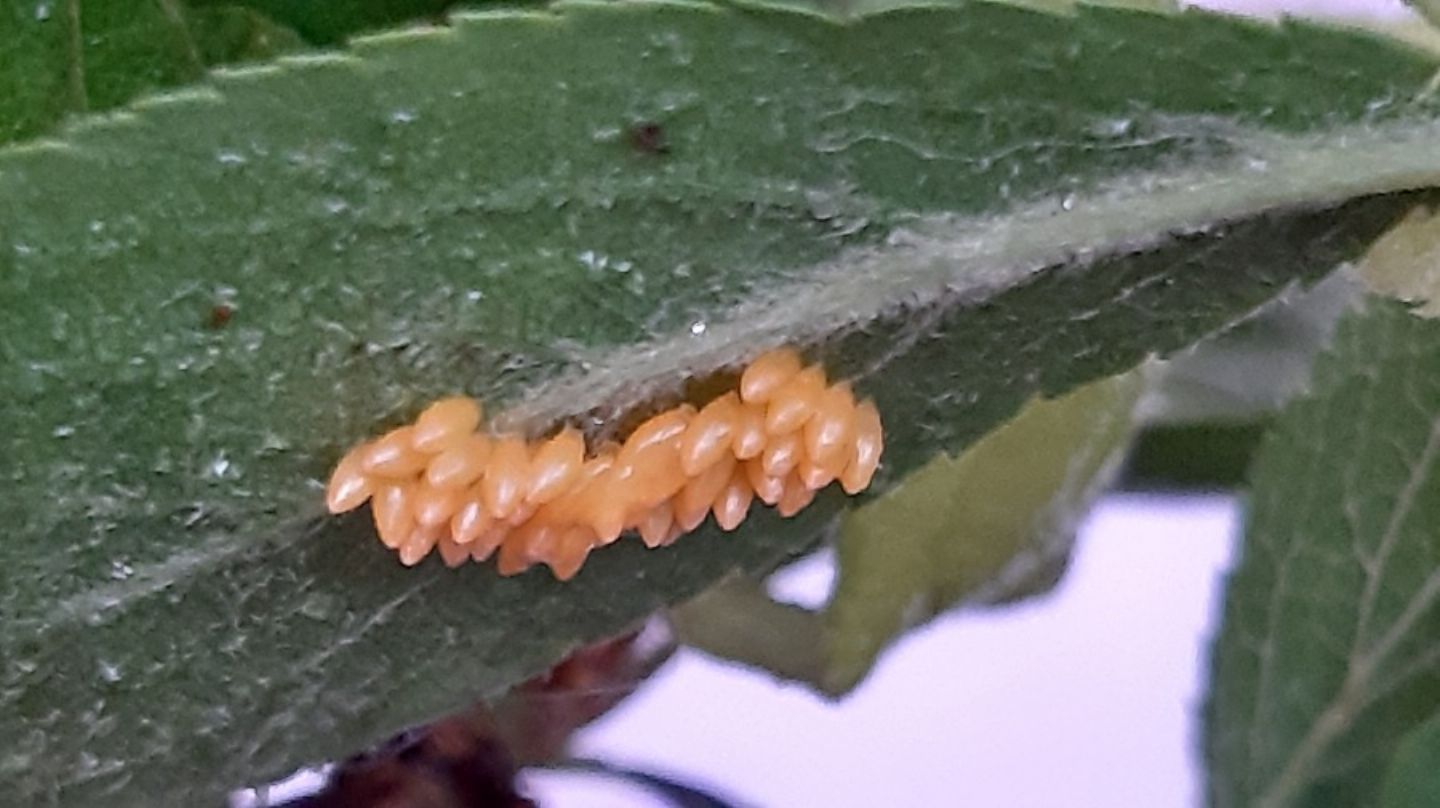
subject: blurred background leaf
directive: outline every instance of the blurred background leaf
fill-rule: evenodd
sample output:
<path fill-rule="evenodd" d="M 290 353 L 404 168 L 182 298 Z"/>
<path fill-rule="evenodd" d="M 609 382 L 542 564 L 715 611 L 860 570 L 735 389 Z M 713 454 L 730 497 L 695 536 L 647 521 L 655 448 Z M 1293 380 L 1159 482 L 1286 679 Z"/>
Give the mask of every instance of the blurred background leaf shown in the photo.
<path fill-rule="evenodd" d="M 192 5 L 200 9 L 223 5 L 232 2 L 296 31 L 309 44 L 324 46 L 335 45 L 358 33 L 410 23 L 444 23 L 447 11 L 463 6 L 472 8 L 499 4 L 480 1 L 463 3 L 452 0 L 329 0 L 325 2 L 294 2 L 286 0 L 193 0 Z M 533 2 L 506 3 L 510 7 L 541 4 Z"/>
<path fill-rule="evenodd" d="M 67 115 L 110 110 L 146 93 L 198 80 L 213 66 L 261 60 L 304 46 L 295 32 L 241 6 L 222 2 L 191 9 L 181 0 L 8 0 L 0 10 L 0 145 L 45 134 Z"/>
<path fill-rule="evenodd" d="M 1365 286 L 1352 272 L 1340 271 L 1310 288 L 1291 288 L 1255 314 L 1169 358 L 1158 368 L 1156 381 L 1140 405 L 1138 417 L 1143 425 L 1120 482 L 1125 488 L 1147 490 L 1222 490 L 1243 487 L 1246 471 L 1261 438 L 1274 413 L 1307 386 L 1315 356 L 1327 345 L 1340 316 L 1360 299 Z"/>
<path fill-rule="evenodd" d="M 1383 808 L 1419 808 L 1440 804 L 1440 713 L 1437 713 L 1405 735 L 1401 740 L 1390 764 L 1382 788 L 1379 804 Z"/>
<path fill-rule="evenodd" d="M 743 580 L 716 589 L 671 612 L 679 639 L 693 647 L 806 682 L 827 695 L 841 696 L 863 680 L 883 649 L 908 630 L 952 608 L 1039 594 L 1053 585 L 1068 558 L 1079 521 L 1111 479 L 1132 432 L 1132 414 L 1147 375 L 1139 370 L 1090 384 L 1056 400 L 1031 402 L 1012 420 L 955 457 L 939 455 L 884 496 L 848 514 L 842 522 L 837 543 L 838 580 L 830 601 L 819 615 L 768 600 L 759 585 Z"/>
<path fill-rule="evenodd" d="M 1309 289 L 1291 289 L 1250 317 L 1168 359 L 1139 410 L 1145 426 L 1129 459 L 1121 485 L 1139 489 L 1232 489 L 1244 486 L 1246 469 L 1273 414 L 1307 387 L 1315 357 L 1328 345 L 1339 317 L 1357 304 L 1367 289 L 1418 305 L 1413 312 L 1434 317 L 1436 289 L 1440 289 L 1440 217 L 1430 205 L 1416 206 L 1380 238 L 1352 268 L 1337 272 Z"/>
<path fill-rule="evenodd" d="M 1133 433 L 1132 411 L 1146 384 L 1144 369 L 1084 386 L 1056 400 L 1032 402 L 1011 421 L 953 458 L 941 455 L 886 496 L 850 514 L 842 524 L 837 549 L 839 573 L 834 598 L 825 613 L 830 662 L 824 689 L 835 694 L 856 686 L 880 653 L 903 629 L 922 623 L 958 604 L 1005 601 L 1044 590 L 1057 579 L 1073 547 L 1075 531 L 1091 504 L 1109 485 Z"/>
<path fill-rule="evenodd" d="M 1375 804 L 1390 758 L 1403 738 L 1440 706 L 1440 601 L 1440 474 L 1436 474 L 1440 442 L 1440 323 L 1415 317 L 1400 304 L 1376 299 L 1342 320 L 1331 351 L 1316 363 L 1311 392 L 1285 409 L 1266 438 L 1255 463 L 1243 558 L 1228 582 L 1222 629 L 1215 646 L 1205 745 L 1212 806 L 1342 806 Z"/>
<path fill-rule="evenodd" d="M 1411 313 L 1432 318 L 1440 314 L 1440 212 L 1429 206 L 1418 206 L 1374 244 L 1360 264 L 1360 276 L 1372 291 L 1415 305 Z"/>

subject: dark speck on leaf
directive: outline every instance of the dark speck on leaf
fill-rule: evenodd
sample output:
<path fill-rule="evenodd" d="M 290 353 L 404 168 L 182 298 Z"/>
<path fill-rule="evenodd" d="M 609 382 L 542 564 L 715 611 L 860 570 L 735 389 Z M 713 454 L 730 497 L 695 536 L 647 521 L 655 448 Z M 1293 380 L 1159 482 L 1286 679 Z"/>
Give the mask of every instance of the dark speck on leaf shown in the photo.
<path fill-rule="evenodd" d="M 658 155 L 670 154 L 670 147 L 663 128 L 660 124 L 653 122 L 642 122 L 630 126 L 627 131 L 627 139 L 633 149 L 640 153 Z"/>
<path fill-rule="evenodd" d="M 233 315 L 233 308 L 225 304 L 219 304 L 212 307 L 210 311 L 207 323 L 209 328 L 213 330 L 219 330 L 225 328 L 229 323 Z"/>

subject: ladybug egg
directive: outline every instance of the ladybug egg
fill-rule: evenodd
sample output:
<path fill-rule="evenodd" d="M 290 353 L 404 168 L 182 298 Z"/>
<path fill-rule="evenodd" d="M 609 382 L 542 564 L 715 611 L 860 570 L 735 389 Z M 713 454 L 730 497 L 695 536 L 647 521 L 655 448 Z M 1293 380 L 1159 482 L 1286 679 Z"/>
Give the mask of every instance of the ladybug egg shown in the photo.
<path fill-rule="evenodd" d="M 739 419 L 740 402 L 733 392 L 720 397 L 702 409 L 689 425 L 680 440 L 680 460 L 683 473 L 692 476 L 697 475 L 721 458 L 730 449 L 735 428 Z"/>
<path fill-rule="evenodd" d="M 686 430 L 696 411 L 689 405 L 683 405 L 655 416 L 642 423 L 624 443 L 618 458 L 619 462 L 626 463 L 632 460 L 636 454 L 656 444 L 677 441 Z"/>
<path fill-rule="evenodd" d="M 579 571 L 595 543 L 593 534 L 581 526 L 574 526 L 562 533 L 556 542 L 554 549 L 548 558 L 542 559 L 551 569 L 552 573 L 557 580 L 568 581 Z"/>
<path fill-rule="evenodd" d="M 608 544 L 616 540 L 624 529 L 628 509 L 622 486 L 619 482 L 616 469 L 612 467 L 603 472 L 594 479 L 576 504 L 581 523 L 590 526 L 600 544 Z"/>
<path fill-rule="evenodd" d="M 778 503 L 784 491 L 784 480 L 782 476 L 769 475 L 765 470 L 763 460 L 759 457 L 744 462 L 743 466 L 746 474 L 746 479 L 758 498 L 767 505 L 773 506 Z"/>
<path fill-rule="evenodd" d="M 421 484 L 416 487 L 412 500 L 415 519 L 420 525 L 428 527 L 437 527 L 447 524 L 463 503 L 465 493 L 462 489 L 442 488 Z"/>
<path fill-rule="evenodd" d="M 883 430 L 878 411 L 872 402 L 868 400 L 859 405 L 856 409 L 854 446 L 852 455 L 840 478 L 843 489 L 849 494 L 856 494 L 868 487 L 878 466 L 883 449 Z"/>
<path fill-rule="evenodd" d="M 794 350 L 787 348 L 779 348 L 763 354 L 747 367 L 741 376 L 739 393 L 741 399 L 747 403 L 766 403 L 774 392 L 802 370 L 802 365 L 799 355 Z"/>
<path fill-rule="evenodd" d="M 743 522 L 756 498 L 790 518 L 812 502 L 818 490 L 837 480 L 852 495 L 869 486 L 883 452 L 883 429 L 876 406 L 869 400 L 857 404 L 848 383 L 829 385 L 820 366 L 805 367 L 796 351 L 786 348 L 767 352 L 742 373 L 737 390 L 724 393 L 698 411 L 687 403 L 649 417 L 622 444 L 604 443 L 588 456 L 582 434 L 572 427 L 534 445 L 515 435 L 495 437 L 480 431 L 481 406 L 464 397 L 446 398 L 427 407 L 414 422 L 354 448 L 341 459 L 326 487 L 326 506 L 336 514 L 370 501 L 378 537 L 409 567 L 436 550 L 447 567 L 497 556 L 498 572 L 509 576 L 543 563 L 559 581 L 576 575 L 593 549 L 614 542 L 626 531 L 637 532 L 647 548 L 666 546 L 713 515 L 720 529 L 731 532 Z"/>
<path fill-rule="evenodd" d="M 804 426 L 805 453 L 814 463 L 822 463 L 828 459 L 837 456 L 843 457 L 843 450 L 853 437 L 856 406 L 848 384 L 837 384 L 823 392 L 817 402 L 814 414 Z"/>
<path fill-rule="evenodd" d="M 731 448 L 737 459 L 744 460 L 759 456 L 764 450 L 768 442 L 769 438 L 765 430 L 765 411 L 763 406 L 754 404 L 741 404 L 735 415 Z"/>
<path fill-rule="evenodd" d="M 432 458 L 426 468 L 425 480 L 429 485 L 439 488 L 465 488 L 481 478 L 493 448 L 489 438 L 482 434 L 470 434 Z"/>
<path fill-rule="evenodd" d="M 749 485 L 745 470 L 737 463 L 732 473 L 730 480 L 715 499 L 712 508 L 717 525 L 726 532 L 735 530 L 746 516 L 754 497 L 754 491 Z"/>
<path fill-rule="evenodd" d="M 438 453 L 456 444 L 475 431 L 481 420 L 481 408 L 474 400 L 467 397 L 453 397 L 437 401 L 421 413 L 416 422 L 411 443 L 415 449 L 428 454 Z"/>
<path fill-rule="evenodd" d="M 478 491 L 471 489 L 451 520 L 451 534 L 455 542 L 462 545 L 471 543 L 494 524 L 485 510 Z"/>
<path fill-rule="evenodd" d="M 414 526 L 414 519 L 411 498 L 411 486 L 395 484 L 381 486 L 375 493 L 372 504 L 372 508 L 377 530 L 382 541 L 388 547 L 395 550 L 407 538 Z"/>
<path fill-rule="evenodd" d="M 497 559 L 497 569 L 501 575 L 511 576 L 529 569 L 537 561 L 532 551 L 549 543 L 552 539 L 553 528 L 547 525 L 537 524 L 526 530 L 516 531 L 509 536 L 500 547 Z"/>
<path fill-rule="evenodd" d="M 451 536 L 442 535 L 437 543 L 436 547 L 446 567 L 453 569 L 460 566 L 470 558 L 469 548 L 457 543 Z"/>
<path fill-rule="evenodd" d="M 486 467 L 481 485 L 482 503 L 494 519 L 506 519 L 521 506 L 524 497 L 528 490 L 530 475 L 530 460 L 528 451 L 523 441 L 519 437 L 511 436 L 502 439 L 495 445 L 489 463 Z"/>
<path fill-rule="evenodd" d="M 511 529 L 508 524 L 499 523 L 494 524 L 468 545 L 472 559 L 476 561 L 485 561 L 508 539 Z"/>
<path fill-rule="evenodd" d="M 675 501 L 675 519 L 687 532 L 702 522 L 721 492 L 732 478 L 736 463 L 732 456 L 715 464 L 700 475 L 691 479 L 678 494 Z"/>
<path fill-rule="evenodd" d="M 425 557 L 434 548 L 442 534 L 443 527 L 439 525 L 417 525 L 412 531 L 409 537 L 399 548 L 399 556 L 401 563 L 407 566 L 413 566 Z"/>
<path fill-rule="evenodd" d="M 626 460 L 621 460 L 615 468 L 615 479 L 619 484 L 618 488 L 628 508 L 651 508 L 675 495 L 685 485 L 688 478 L 683 470 L 679 437 L 665 441 L 652 443 Z"/>
<path fill-rule="evenodd" d="M 797 433 L 790 433 L 772 441 L 761 456 L 761 461 L 765 474 L 772 477 L 785 477 L 800 461 L 802 449 L 801 436 Z"/>
<path fill-rule="evenodd" d="M 505 518 L 506 522 L 513 527 L 519 527 L 530 521 L 538 509 L 538 507 L 529 503 L 522 502 L 520 506 L 511 512 L 509 516 Z"/>
<path fill-rule="evenodd" d="M 810 367 L 798 374 L 773 394 L 767 406 L 765 426 L 766 432 L 773 436 L 784 435 L 800 428 L 814 413 L 825 390 L 825 376 L 818 367 Z"/>
<path fill-rule="evenodd" d="M 429 459 L 427 455 L 413 448 L 414 426 L 405 426 L 393 430 L 370 446 L 362 459 L 362 468 L 366 474 L 390 478 L 403 478 L 412 476 L 425 467 Z"/>
<path fill-rule="evenodd" d="M 672 504 L 667 500 L 649 511 L 638 524 L 638 531 L 643 542 L 647 547 L 653 549 L 663 545 L 666 541 L 674 524 L 674 514 Z"/>
<path fill-rule="evenodd" d="M 533 504 L 542 504 L 555 500 L 564 493 L 580 475 L 584 460 L 584 439 L 577 430 L 569 427 L 544 444 L 536 454 L 531 465 L 531 479 L 526 501 Z"/>
<path fill-rule="evenodd" d="M 794 471 L 804 485 L 812 490 L 817 490 L 825 487 L 836 479 L 837 474 L 823 466 L 813 462 L 810 458 L 805 457 L 798 465 Z"/>
<path fill-rule="evenodd" d="M 784 492 L 776 506 L 779 514 L 785 518 L 790 518 L 797 514 L 811 503 L 815 497 L 816 491 L 803 483 L 797 475 L 793 474 L 786 478 Z"/>
<path fill-rule="evenodd" d="M 365 475 L 363 468 L 363 459 L 370 448 L 370 444 L 361 444 L 346 454 L 339 463 L 332 475 L 327 488 L 326 504 L 330 513 L 339 514 L 358 507 L 371 497 L 373 486 L 370 478 Z"/>

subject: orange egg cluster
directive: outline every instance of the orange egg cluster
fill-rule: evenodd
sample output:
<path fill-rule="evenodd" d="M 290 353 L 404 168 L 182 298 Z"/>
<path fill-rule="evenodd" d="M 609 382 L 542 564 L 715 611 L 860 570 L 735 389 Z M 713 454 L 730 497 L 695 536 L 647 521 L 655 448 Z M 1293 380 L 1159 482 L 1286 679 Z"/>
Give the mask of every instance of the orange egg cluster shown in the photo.
<path fill-rule="evenodd" d="M 430 405 L 415 422 L 352 449 L 339 463 L 328 485 L 327 504 L 332 513 L 348 512 L 370 499 L 379 538 L 411 566 L 437 548 L 448 567 L 498 554 L 498 571 L 509 576 L 542 562 L 562 581 L 574 576 L 593 548 L 609 544 L 634 529 L 648 547 L 663 546 L 697 527 L 711 514 L 723 531 L 737 528 L 756 497 L 789 518 L 810 503 L 817 490 L 837 480 L 850 495 L 867 487 L 879 463 L 884 441 L 879 414 L 871 400 L 857 403 L 847 383 L 830 385 L 819 366 L 805 367 L 795 350 L 779 349 L 761 356 L 743 372 L 738 390 L 726 393 L 698 410 L 688 404 L 660 413 L 641 424 L 621 445 L 607 443 L 588 456 L 583 436 L 572 427 L 534 445 L 517 436 L 480 432 L 481 407 L 470 398 L 448 398 Z"/>

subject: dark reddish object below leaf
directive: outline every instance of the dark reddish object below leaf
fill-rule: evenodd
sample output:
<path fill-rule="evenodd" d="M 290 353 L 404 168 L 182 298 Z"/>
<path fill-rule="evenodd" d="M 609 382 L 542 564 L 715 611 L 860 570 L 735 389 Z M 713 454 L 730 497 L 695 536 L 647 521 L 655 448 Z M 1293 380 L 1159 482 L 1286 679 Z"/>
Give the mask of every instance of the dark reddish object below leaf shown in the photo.
<path fill-rule="evenodd" d="M 324 791 L 287 804 L 287 808 L 535 808 L 535 804 L 515 791 L 516 767 L 513 756 L 500 738 L 490 712 L 480 705 L 467 712 L 437 722 L 424 729 L 402 735 L 375 752 L 355 757 L 338 765 Z"/>
<path fill-rule="evenodd" d="M 513 690 L 496 705 L 494 712 L 499 734 L 506 739 L 517 760 L 523 765 L 551 763 L 565 758 L 568 740 L 574 732 L 607 712 L 630 694 L 670 657 L 676 647 L 668 631 L 657 637 L 653 631 L 643 630 L 582 647 L 547 673 L 529 680 Z"/>
<path fill-rule="evenodd" d="M 565 748 L 573 732 L 611 709 L 667 659 L 676 647 L 669 632 L 639 631 L 581 648 L 550 671 L 519 686 L 501 701 L 493 712 L 481 702 L 466 711 L 399 735 L 374 751 L 351 758 L 335 768 L 322 792 L 286 803 L 284 808 L 536 808 L 533 802 L 521 796 L 514 785 L 518 766 L 553 762 L 565 758 Z"/>

